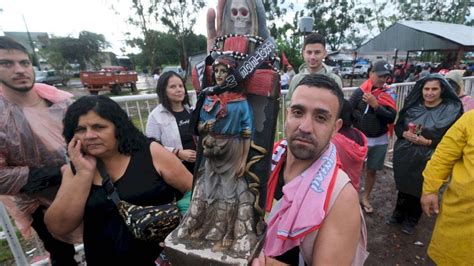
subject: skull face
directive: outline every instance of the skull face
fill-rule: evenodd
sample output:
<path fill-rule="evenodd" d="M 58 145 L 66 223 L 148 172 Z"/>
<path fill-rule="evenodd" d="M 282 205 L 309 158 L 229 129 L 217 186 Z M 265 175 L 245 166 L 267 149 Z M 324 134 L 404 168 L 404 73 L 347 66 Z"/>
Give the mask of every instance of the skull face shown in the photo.
<path fill-rule="evenodd" d="M 249 7 L 246 2 L 246 0 L 233 0 L 231 4 L 231 19 L 234 25 L 234 32 L 237 34 L 248 34 L 250 33 L 251 21 Z"/>

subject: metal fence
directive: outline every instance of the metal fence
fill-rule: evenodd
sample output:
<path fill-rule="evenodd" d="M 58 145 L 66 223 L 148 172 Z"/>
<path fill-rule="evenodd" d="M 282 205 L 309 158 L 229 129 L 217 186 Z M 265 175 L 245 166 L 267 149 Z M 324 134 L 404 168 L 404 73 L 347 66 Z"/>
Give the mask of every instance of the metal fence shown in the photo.
<path fill-rule="evenodd" d="M 156 94 L 148 94 L 144 95 L 124 96 L 112 97 L 112 99 L 119 103 L 138 128 L 144 131 L 146 126 L 146 122 L 149 114 L 159 103 Z M 392 90 L 396 92 L 397 97 L 396 102 L 398 110 L 399 110 L 403 107 L 404 101 L 409 92 L 414 86 L 415 82 L 409 82 L 405 83 L 399 83 L 391 85 Z M 286 118 L 285 115 L 285 106 L 287 94 L 287 90 L 283 90 L 281 95 L 280 104 L 280 111 L 276 131 L 276 138 L 280 139 L 284 137 L 284 122 Z M 474 77 L 464 77 L 465 89 L 465 94 L 470 95 L 474 97 Z M 386 157 L 385 166 L 392 167 L 391 161 L 392 157 L 393 147 L 396 137 L 392 136 L 389 140 L 388 154 Z M 346 100 L 349 98 L 357 87 L 345 87 L 343 90 Z M 196 95 L 195 91 L 189 91 L 190 97 L 193 104 L 196 102 Z"/>

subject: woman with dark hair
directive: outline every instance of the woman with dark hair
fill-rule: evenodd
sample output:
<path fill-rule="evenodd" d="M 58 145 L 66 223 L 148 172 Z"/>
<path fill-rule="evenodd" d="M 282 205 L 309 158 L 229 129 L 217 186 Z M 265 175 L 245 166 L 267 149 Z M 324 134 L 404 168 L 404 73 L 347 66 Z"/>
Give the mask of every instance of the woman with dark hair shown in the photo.
<path fill-rule="evenodd" d="M 139 206 L 160 205 L 169 203 L 192 188 L 192 176 L 173 154 L 169 152 L 159 144 L 148 139 L 132 124 L 127 115 L 115 101 L 103 96 L 84 96 L 76 101 L 69 107 L 63 120 L 64 126 L 63 134 L 68 145 L 68 154 L 72 165 L 63 167 L 63 181 L 55 199 L 45 215 L 45 222 L 52 234 L 61 236 L 71 232 L 83 223 L 84 227 L 84 245 L 87 265 L 153 265 L 163 248 L 151 243 L 136 239 L 129 230 L 113 202 L 108 199 L 106 190 L 102 185 L 102 179 L 96 167 L 97 162 L 102 162 L 112 181 L 121 199 Z"/>
<path fill-rule="evenodd" d="M 413 234 L 414 228 L 422 214 L 420 200 L 423 181 L 422 172 L 441 139 L 449 128 L 463 113 L 461 102 L 445 78 L 439 74 L 431 74 L 418 81 L 405 99 L 404 107 L 400 112 L 395 127 L 397 138 L 394 148 L 393 159 L 394 178 L 398 192 L 396 207 L 388 223 L 393 224 L 403 224 L 402 231 L 406 234 Z"/>
<path fill-rule="evenodd" d="M 177 156 L 191 173 L 194 171 L 194 164 L 196 157 L 196 147 L 189 124 L 191 116 L 192 108 L 189 102 L 189 96 L 187 92 L 183 78 L 173 71 L 169 71 L 162 74 L 158 81 L 156 90 L 160 103 L 149 115 L 146 127 L 146 135 L 161 142 L 163 146 Z"/>

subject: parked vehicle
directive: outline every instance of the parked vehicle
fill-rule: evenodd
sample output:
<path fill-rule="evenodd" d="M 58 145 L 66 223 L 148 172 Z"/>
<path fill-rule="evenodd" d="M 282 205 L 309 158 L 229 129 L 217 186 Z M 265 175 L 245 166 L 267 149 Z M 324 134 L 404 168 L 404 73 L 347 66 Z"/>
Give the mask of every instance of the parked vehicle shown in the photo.
<path fill-rule="evenodd" d="M 80 76 L 81 81 L 84 86 L 88 89 L 91 94 L 97 94 L 101 91 L 110 91 L 114 94 L 118 94 L 122 91 L 122 87 L 129 87 L 133 93 L 137 91 L 136 83 L 138 79 L 137 72 L 135 71 L 125 71 L 122 66 L 112 66 L 110 67 L 105 67 L 100 71 L 81 71 Z"/>
<path fill-rule="evenodd" d="M 346 79 L 351 77 L 358 78 L 358 77 L 363 78 L 367 77 L 368 73 L 369 66 L 367 65 L 363 65 L 357 64 L 353 67 L 343 67 L 340 73 L 343 78 L 347 78 Z"/>
<path fill-rule="evenodd" d="M 178 74 L 184 79 L 186 78 L 186 72 L 179 66 L 167 66 L 163 68 L 162 73 L 164 73 L 168 71 L 172 71 Z"/>
<path fill-rule="evenodd" d="M 363 64 L 356 64 L 354 67 L 354 71 L 356 74 L 354 75 L 356 75 L 363 78 L 363 77 L 367 77 L 370 66 L 371 65 Z"/>
<path fill-rule="evenodd" d="M 44 83 L 50 85 L 55 85 L 59 84 L 63 86 L 67 86 L 68 80 L 69 82 L 70 76 L 68 75 L 62 75 L 58 74 L 55 70 L 46 70 L 42 71 L 38 70 L 35 70 L 35 82 L 38 83 Z"/>
<path fill-rule="evenodd" d="M 341 76 L 345 79 L 350 78 L 352 76 L 353 72 L 353 67 L 342 67 L 340 73 Z"/>

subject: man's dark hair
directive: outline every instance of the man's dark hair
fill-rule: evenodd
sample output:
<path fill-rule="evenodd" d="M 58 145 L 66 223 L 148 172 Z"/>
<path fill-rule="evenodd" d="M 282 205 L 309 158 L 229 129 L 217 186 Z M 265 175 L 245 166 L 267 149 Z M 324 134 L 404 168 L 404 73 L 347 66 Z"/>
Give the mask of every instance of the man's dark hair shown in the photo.
<path fill-rule="evenodd" d="M 324 48 L 326 45 L 326 41 L 324 36 L 318 33 L 311 33 L 305 37 L 304 42 L 303 49 L 305 49 L 306 45 L 311 44 L 321 44 Z"/>
<path fill-rule="evenodd" d="M 297 90 L 299 86 L 304 85 L 311 87 L 323 88 L 328 90 L 331 92 L 337 97 L 339 105 L 337 116 L 339 118 L 342 110 L 344 99 L 344 95 L 341 88 L 339 86 L 333 79 L 324 75 L 320 74 L 309 74 L 304 76 L 302 80 L 298 83 L 293 93 Z"/>
<path fill-rule="evenodd" d="M 119 153 L 129 155 L 145 147 L 147 142 L 147 138 L 133 124 L 128 117 L 125 111 L 116 102 L 105 96 L 90 95 L 88 96 L 84 96 L 75 101 L 67 110 L 63 122 L 64 127 L 63 134 L 67 143 L 71 141 L 74 136 L 78 123 L 80 117 L 92 111 L 102 118 L 111 122 L 115 125 L 115 136 L 117 140 Z"/>
<path fill-rule="evenodd" d="M 22 52 L 28 55 L 29 57 L 29 54 L 26 48 L 21 44 L 15 40 L 9 37 L 4 36 L 0 36 L 0 49 L 9 50 L 17 50 Z"/>
<path fill-rule="evenodd" d="M 158 96 L 160 102 L 167 110 L 171 112 L 172 110 L 170 101 L 166 94 L 166 87 L 167 89 L 169 79 L 174 76 L 178 77 L 182 82 L 184 87 L 185 95 L 184 99 L 182 103 L 184 105 L 190 105 L 189 98 L 185 84 L 185 81 L 180 75 L 173 71 L 167 71 L 160 76 L 157 83 L 156 92 Z"/>
<path fill-rule="evenodd" d="M 348 128 L 352 126 L 354 123 L 355 118 L 354 115 L 354 111 L 349 101 L 345 99 L 343 101 L 343 108 L 342 106 L 341 111 L 340 118 L 341 118 L 343 122 L 342 127 Z"/>

